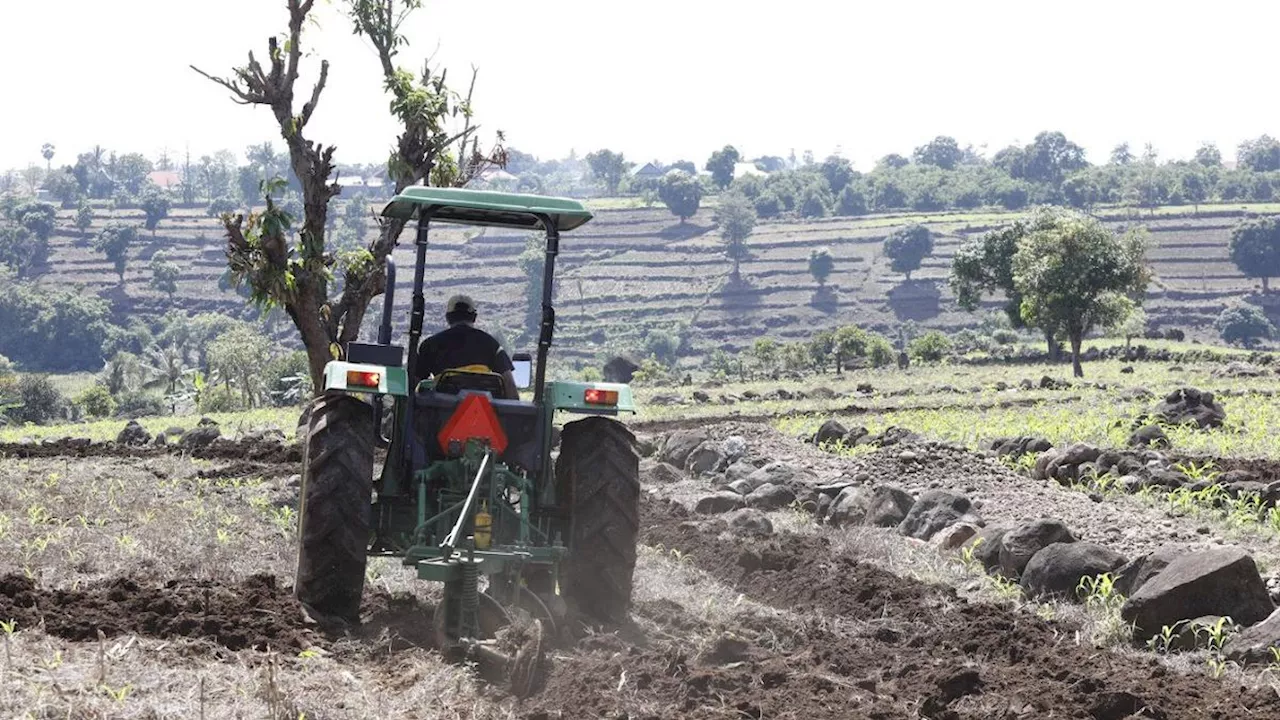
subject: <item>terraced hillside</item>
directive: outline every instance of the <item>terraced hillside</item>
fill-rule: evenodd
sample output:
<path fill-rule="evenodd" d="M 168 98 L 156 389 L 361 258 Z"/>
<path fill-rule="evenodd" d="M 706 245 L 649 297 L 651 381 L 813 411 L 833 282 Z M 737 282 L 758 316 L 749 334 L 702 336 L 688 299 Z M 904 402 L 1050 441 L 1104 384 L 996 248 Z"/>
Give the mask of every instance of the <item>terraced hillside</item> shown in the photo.
<path fill-rule="evenodd" d="M 558 344 L 567 357 L 585 360 L 607 352 L 634 348 L 649 328 L 669 328 L 688 320 L 692 325 L 691 341 L 696 350 L 737 349 L 766 334 L 785 339 L 803 339 L 819 328 L 853 322 L 893 335 L 901 322 L 910 318 L 925 326 L 953 329 L 975 323 L 976 316 L 956 309 L 946 281 L 952 255 L 965 237 L 982 233 L 1013 217 L 1002 213 L 904 215 L 760 223 L 747 243 L 753 256 L 741 265 L 741 283 L 731 283 L 711 210 L 704 209 L 682 226 L 662 208 L 600 210 L 594 222 L 566 236 L 559 262 L 557 305 L 560 310 Z M 90 238 L 108 220 L 142 223 L 141 211 L 100 212 L 94 226 L 83 236 L 66 221 L 55 238 L 45 281 L 81 285 L 112 300 L 119 314 L 160 314 L 172 306 L 166 297 L 149 286 L 148 260 L 159 250 L 167 250 L 184 269 L 174 304 L 188 311 L 246 312 L 243 299 L 218 283 L 225 268 L 220 224 L 197 209 L 178 209 L 134 250 L 122 285 L 103 256 L 92 249 Z M 1241 275 L 1226 255 L 1230 228 L 1245 214 L 1270 207 L 1217 207 L 1199 217 L 1159 214 L 1139 221 L 1153 233 L 1150 257 L 1157 278 L 1149 292 L 1148 311 L 1156 323 L 1208 335 L 1208 325 L 1228 300 L 1251 293 L 1258 283 Z M 444 227 L 433 233 L 428 258 L 428 308 L 440 307 L 447 295 L 465 290 L 480 301 L 486 317 L 516 338 L 523 320 L 525 280 L 515 261 L 525 244 L 525 235 L 504 231 Z M 927 223 L 937 236 L 935 251 L 909 283 L 891 270 L 881 251 L 883 237 L 895 227 L 911 221 Z M 811 249 L 828 246 L 837 262 L 825 292 L 819 290 L 806 265 Z M 409 234 L 395 256 L 402 269 L 411 267 L 414 258 Z M 410 272 L 401 272 L 397 302 L 408 313 Z M 1107 222 L 1119 228 L 1127 223 L 1119 214 Z"/>

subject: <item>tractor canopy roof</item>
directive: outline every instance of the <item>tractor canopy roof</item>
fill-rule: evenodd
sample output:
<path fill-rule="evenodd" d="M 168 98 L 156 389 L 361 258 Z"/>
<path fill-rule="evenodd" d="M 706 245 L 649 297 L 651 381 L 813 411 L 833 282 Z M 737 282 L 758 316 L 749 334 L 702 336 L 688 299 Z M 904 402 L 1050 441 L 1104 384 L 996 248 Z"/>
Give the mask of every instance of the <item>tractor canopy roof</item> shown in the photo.
<path fill-rule="evenodd" d="M 481 225 L 523 229 L 536 229 L 541 227 L 540 216 L 548 216 L 558 231 L 568 231 L 583 225 L 592 218 L 592 213 L 576 200 L 528 194 L 482 191 L 466 189 L 412 186 L 395 196 L 382 212 L 385 217 L 408 220 L 416 216 L 419 208 L 426 208 L 430 220 L 473 225 Z"/>

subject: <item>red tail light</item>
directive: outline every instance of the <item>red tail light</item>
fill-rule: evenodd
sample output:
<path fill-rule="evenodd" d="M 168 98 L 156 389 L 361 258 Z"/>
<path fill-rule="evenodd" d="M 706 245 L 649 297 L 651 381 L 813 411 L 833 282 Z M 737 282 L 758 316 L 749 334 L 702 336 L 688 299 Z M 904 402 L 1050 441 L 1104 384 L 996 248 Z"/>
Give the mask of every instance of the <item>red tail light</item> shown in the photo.
<path fill-rule="evenodd" d="M 613 390 L 591 389 L 587 389 L 584 393 L 584 400 L 586 404 L 605 405 L 616 405 L 618 401 L 618 392 Z"/>
<path fill-rule="evenodd" d="M 346 382 L 348 387 L 353 386 L 375 388 L 380 385 L 381 373 L 375 372 L 349 370 L 346 374 Z"/>

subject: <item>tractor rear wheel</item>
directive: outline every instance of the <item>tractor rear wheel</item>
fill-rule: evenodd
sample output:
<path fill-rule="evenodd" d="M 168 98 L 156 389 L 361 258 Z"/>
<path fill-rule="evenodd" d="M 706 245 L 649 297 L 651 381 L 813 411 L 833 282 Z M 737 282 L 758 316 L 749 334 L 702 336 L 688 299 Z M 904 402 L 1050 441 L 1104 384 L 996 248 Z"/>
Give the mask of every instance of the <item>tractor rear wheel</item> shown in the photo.
<path fill-rule="evenodd" d="M 370 509 L 374 464 L 375 426 L 371 406 L 349 394 L 331 393 L 313 400 L 304 448 L 299 517 L 299 552 L 295 592 L 302 605 L 318 620 L 338 619 L 351 623 L 359 623 L 359 611 L 365 578 L 366 554 L 370 533 Z"/>
<path fill-rule="evenodd" d="M 597 416 L 566 423 L 561 434 L 561 449 L 556 465 L 557 501 L 568 513 L 568 554 L 561 566 L 561 591 L 582 611 L 600 620 L 616 623 L 625 619 L 631 603 L 633 574 L 636 561 L 636 544 L 639 527 L 639 468 L 634 435 L 623 424 L 611 419 Z"/>

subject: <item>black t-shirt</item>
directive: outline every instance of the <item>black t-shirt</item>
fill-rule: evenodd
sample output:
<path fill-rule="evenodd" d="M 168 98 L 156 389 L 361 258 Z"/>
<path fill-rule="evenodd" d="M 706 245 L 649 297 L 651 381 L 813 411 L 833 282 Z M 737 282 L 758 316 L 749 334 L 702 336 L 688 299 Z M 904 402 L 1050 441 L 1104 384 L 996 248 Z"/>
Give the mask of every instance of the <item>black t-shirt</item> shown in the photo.
<path fill-rule="evenodd" d="M 487 333 L 469 325 L 460 323 L 427 338 L 420 343 L 417 361 L 417 378 L 422 379 L 439 374 L 444 371 L 471 365 L 482 365 L 497 373 L 514 370 L 512 361 L 506 352 L 494 338 Z"/>

